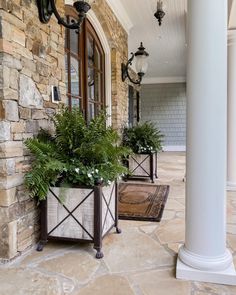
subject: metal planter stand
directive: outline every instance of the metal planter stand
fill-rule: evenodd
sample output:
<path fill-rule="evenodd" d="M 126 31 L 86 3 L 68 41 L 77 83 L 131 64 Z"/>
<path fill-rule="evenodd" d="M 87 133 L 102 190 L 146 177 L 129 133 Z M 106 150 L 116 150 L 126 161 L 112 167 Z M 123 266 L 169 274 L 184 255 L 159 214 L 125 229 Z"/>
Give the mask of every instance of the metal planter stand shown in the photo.
<path fill-rule="evenodd" d="M 122 232 L 118 227 L 117 184 L 118 183 L 112 183 L 111 191 L 107 190 L 101 184 L 93 187 L 81 187 L 68 189 L 69 195 L 66 204 L 60 200 L 60 188 L 50 188 L 47 200 L 40 203 L 41 209 L 41 230 L 40 241 L 37 247 L 37 251 L 42 251 L 48 240 L 63 240 L 77 242 L 90 242 L 94 243 L 94 249 L 97 251 L 96 256 L 97 259 L 103 258 L 102 245 L 102 240 L 110 231 L 115 226 L 117 234 Z M 72 207 L 68 206 L 68 201 L 70 196 L 75 199 L 82 190 L 83 195 L 74 206 L 74 201 Z M 71 238 L 71 228 L 72 228 L 76 229 Z M 90 208 L 82 208 L 86 203 L 87 202 Z M 50 216 L 50 212 L 56 212 L 54 217 Z M 88 209 L 88 219 L 86 222 L 86 211 Z M 58 211 L 62 213 L 59 217 Z M 72 224 L 74 226 L 68 226 Z"/>
<path fill-rule="evenodd" d="M 131 171 L 131 175 L 126 175 L 124 179 L 124 180 L 133 179 L 150 179 L 153 184 L 155 180 L 153 179 L 158 178 L 157 173 L 157 152 L 153 153 L 146 154 L 148 153 L 142 153 L 129 156 L 129 159 L 125 161 L 126 163 L 127 168 Z"/>

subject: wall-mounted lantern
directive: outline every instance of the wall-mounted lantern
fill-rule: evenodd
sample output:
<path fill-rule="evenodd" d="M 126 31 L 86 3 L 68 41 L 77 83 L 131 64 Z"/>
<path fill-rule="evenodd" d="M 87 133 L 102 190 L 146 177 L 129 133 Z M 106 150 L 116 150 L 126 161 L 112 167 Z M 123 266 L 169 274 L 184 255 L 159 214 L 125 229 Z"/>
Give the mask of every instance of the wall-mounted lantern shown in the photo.
<path fill-rule="evenodd" d="M 37 0 L 37 4 L 39 13 L 39 18 L 42 23 L 48 23 L 52 15 L 53 14 L 54 14 L 58 21 L 58 23 L 69 29 L 75 29 L 79 30 L 81 25 L 82 24 L 87 12 L 90 10 L 91 6 L 88 1 L 75 1 L 73 5 L 78 14 L 78 21 L 76 22 L 74 21 L 68 22 L 62 17 L 60 15 L 56 6 L 56 0 Z"/>
<path fill-rule="evenodd" d="M 124 82 L 126 79 L 127 77 L 133 84 L 137 84 L 140 85 L 143 77 L 147 71 L 148 66 L 147 59 L 149 55 L 145 50 L 144 46 L 143 48 L 143 44 L 141 41 L 140 47 L 139 47 L 137 52 L 135 53 L 131 53 L 132 56 L 131 57 L 126 64 L 123 64 L 122 62 L 122 81 Z M 135 57 L 135 65 L 138 77 L 138 79 L 137 80 L 133 80 L 131 77 L 129 73 L 129 66 L 131 66 L 134 59 Z"/>

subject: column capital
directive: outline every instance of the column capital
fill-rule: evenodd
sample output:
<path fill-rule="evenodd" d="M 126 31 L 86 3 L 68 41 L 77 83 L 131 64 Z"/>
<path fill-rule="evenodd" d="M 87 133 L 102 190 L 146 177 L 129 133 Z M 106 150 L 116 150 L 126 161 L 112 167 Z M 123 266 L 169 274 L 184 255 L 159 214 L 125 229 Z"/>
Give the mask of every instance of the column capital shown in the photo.
<path fill-rule="evenodd" d="M 236 29 L 234 30 L 228 30 L 228 35 L 227 33 L 228 37 L 228 44 L 229 46 L 233 44 L 236 44 Z"/>

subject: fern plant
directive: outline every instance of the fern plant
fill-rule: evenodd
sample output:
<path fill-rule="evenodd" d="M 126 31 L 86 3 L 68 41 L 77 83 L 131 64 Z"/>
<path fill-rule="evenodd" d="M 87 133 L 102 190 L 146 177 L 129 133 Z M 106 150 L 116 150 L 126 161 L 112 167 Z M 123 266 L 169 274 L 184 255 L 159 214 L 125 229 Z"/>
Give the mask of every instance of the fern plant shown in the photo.
<path fill-rule="evenodd" d="M 26 140 L 25 144 L 34 156 L 34 161 L 32 165 L 32 169 L 25 175 L 25 184 L 30 191 L 32 197 L 37 197 L 40 201 L 46 198 L 49 187 L 54 185 L 61 186 L 81 186 L 79 185 L 92 186 L 101 183 L 108 185 L 122 174 L 127 173 L 127 169 L 122 164 L 121 159 L 129 155 L 130 151 L 127 147 L 118 146 L 119 136 L 111 127 L 106 127 L 106 114 L 102 113 L 87 124 L 82 114 L 78 108 L 74 108 L 70 111 L 68 108 L 64 108 L 52 118 L 55 126 L 55 133 L 51 134 L 46 130 L 41 130 L 36 138 Z"/>
<path fill-rule="evenodd" d="M 130 128 L 126 127 L 123 130 L 123 136 L 122 143 L 123 141 L 123 146 L 131 148 L 133 152 L 138 154 L 142 153 L 146 153 L 159 152 L 162 150 L 162 141 L 164 136 L 161 134 L 160 130 L 158 130 L 152 122 L 145 122 L 143 123 L 138 125 Z"/>

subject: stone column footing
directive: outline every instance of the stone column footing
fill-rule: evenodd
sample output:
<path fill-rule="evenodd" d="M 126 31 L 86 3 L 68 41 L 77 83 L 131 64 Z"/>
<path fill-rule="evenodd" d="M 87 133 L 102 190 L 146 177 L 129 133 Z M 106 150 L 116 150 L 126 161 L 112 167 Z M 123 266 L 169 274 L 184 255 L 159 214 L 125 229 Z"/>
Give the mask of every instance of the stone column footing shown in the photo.
<path fill-rule="evenodd" d="M 178 258 L 177 262 L 176 273 L 176 279 L 195 281 L 211 283 L 230 285 L 236 285 L 236 274 L 235 269 L 233 263 L 231 263 L 229 267 L 226 269 L 222 271 L 206 271 L 195 269 L 185 264 Z"/>
<path fill-rule="evenodd" d="M 226 252 L 219 256 L 210 256 L 210 257 L 197 254 L 190 251 L 184 246 L 186 245 L 182 245 L 179 249 L 179 251 L 178 255 L 180 260 L 187 265 L 196 269 L 208 271 L 221 271 L 227 269 L 233 261 L 232 255 L 228 249 L 224 250 Z"/>

